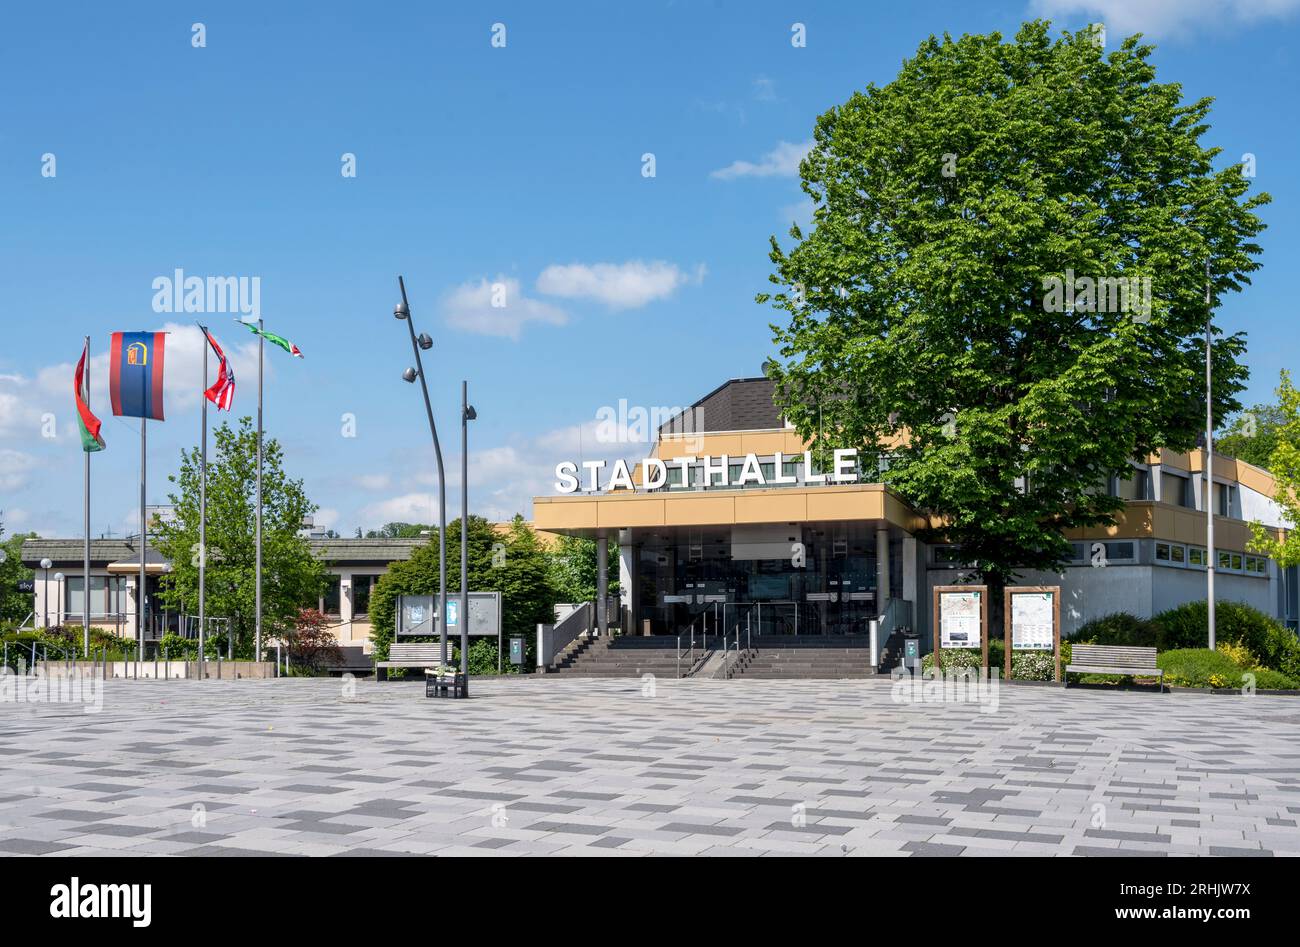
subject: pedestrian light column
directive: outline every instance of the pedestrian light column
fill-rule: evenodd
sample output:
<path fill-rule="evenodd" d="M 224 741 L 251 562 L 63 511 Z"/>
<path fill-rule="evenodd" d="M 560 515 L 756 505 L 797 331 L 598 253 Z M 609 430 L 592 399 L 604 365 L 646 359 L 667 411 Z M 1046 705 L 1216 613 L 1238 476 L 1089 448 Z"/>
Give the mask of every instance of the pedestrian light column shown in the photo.
<path fill-rule="evenodd" d="M 42 626 L 48 628 L 48 584 L 49 578 L 48 571 L 54 563 L 48 558 L 44 558 L 40 561 L 40 565 L 44 573 L 42 598 L 43 604 L 43 615 Z"/>
<path fill-rule="evenodd" d="M 460 585 L 461 590 L 460 603 L 461 647 L 461 670 L 467 694 L 468 682 L 469 609 L 467 575 L 468 525 L 467 429 L 469 421 L 476 420 L 477 416 L 475 408 L 467 402 L 467 381 L 462 380 L 462 387 L 461 500 Z"/>
<path fill-rule="evenodd" d="M 422 332 L 417 338 L 410 314 L 403 278 L 399 275 L 399 286 L 403 300 L 394 308 L 394 317 L 407 322 L 416 367 L 407 367 L 402 376 L 407 383 L 414 383 L 418 377 L 420 382 L 435 453 L 438 472 L 440 505 L 439 516 L 439 601 L 440 655 L 441 663 L 445 665 L 448 658 L 446 600 L 446 494 L 444 465 L 420 353 L 432 349 L 432 338 Z"/>

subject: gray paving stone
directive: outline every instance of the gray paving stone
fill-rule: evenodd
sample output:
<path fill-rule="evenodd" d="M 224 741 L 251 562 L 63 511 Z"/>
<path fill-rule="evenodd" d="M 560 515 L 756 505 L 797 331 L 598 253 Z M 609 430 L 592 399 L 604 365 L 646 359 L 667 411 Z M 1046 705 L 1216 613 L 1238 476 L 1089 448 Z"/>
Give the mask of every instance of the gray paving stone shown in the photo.
<path fill-rule="evenodd" d="M 996 713 L 982 714 L 966 704 L 897 705 L 888 681 L 660 681 L 655 698 L 642 697 L 639 681 L 517 678 L 476 681 L 470 702 L 425 701 L 418 687 L 359 681 L 355 699 L 343 699 L 337 681 L 108 682 L 104 710 L 91 721 L 63 716 L 54 705 L 1 705 L 0 854 L 279 855 L 652 855 L 656 854 L 862 856 L 1300 854 L 1300 759 L 1292 737 L 1300 700 L 1266 697 L 1211 703 L 1195 696 L 1005 687 Z M 1093 828 L 1098 804 L 1105 807 L 1105 828 Z"/>

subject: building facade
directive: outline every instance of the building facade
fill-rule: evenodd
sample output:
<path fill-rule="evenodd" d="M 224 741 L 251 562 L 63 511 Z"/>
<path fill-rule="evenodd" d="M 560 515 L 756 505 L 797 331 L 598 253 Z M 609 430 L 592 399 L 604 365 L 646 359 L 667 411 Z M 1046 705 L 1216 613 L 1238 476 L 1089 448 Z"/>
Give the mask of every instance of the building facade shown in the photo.
<path fill-rule="evenodd" d="M 369 603 L 373 586 L 393 562 L 409 559 L 414 549 L 428 539 L 316 539 L 308 540 L 312 550 L 328 572 L 326 588 L 314 604 L 329 620 L 328 626 L 340 645 L 359 645 L 370 651 Z M 29 539 L 23 544 L 22 563 L 34 571 L 34 626 L 81 625 L 86 607 L 82 539 Z M 139 538 L 92 540 L 89 609 L 91 624 L 131 640 L 136 640 L 139 610 L 136 597 L 140 563 Z M 160 583 L 172 565 L 151 546 L 145 550 L 146 590 L 143 606 L 145 641 L 156 641 L 169 632 L 197 637 L 197 617 L 165 609 L 155 596 Z M 220 631 L 220 615 L 216 619 L 209 631 Z"/>
<path fill-rule="evenodd" d="M 770 635 L 862 635 L 876 616 L 927 630 L 932 588 L 969 578 L 959 549 L 919 539 L 929 523 L 881 481 L 875 465 L 865 471 L 855 451 L 836 451 L 828 470 L 819 469 L 800 437 L 781 419 L 768 378 L 749 378 L 726 382 L 661 428 L 649 455 L 635 466 L 569 462 L 556 466 L 556 495 L 534 498 L 536 528 L 588 537 L 619 548 L 622 623 L 629 634 L 678 634 L 710 628 Z M 1218 562 L 1216 598 L 1246 602 L 1295 627 L 1300 616 L 1295 571 L 1247 551 L 1252 519 L 1278 529 L 1283 525 L 1268 472 L 1231 458 L 1216 457 L 1209 497 L 1203 488 L 1204 453 L 1164 451 L 1133 466 L 1131 476 L 1103 487 L 1126 502 L 1114 526 L 1069 531 L 1074 558 L 1060 573 L 1025 572 L 1019 583 L 1062 586 L 1062 633 L 1069 634 L 1090 619 L 1122 610 L 1144 617 L 1205 595 L 1205 503 L 1214 503 Z"/>

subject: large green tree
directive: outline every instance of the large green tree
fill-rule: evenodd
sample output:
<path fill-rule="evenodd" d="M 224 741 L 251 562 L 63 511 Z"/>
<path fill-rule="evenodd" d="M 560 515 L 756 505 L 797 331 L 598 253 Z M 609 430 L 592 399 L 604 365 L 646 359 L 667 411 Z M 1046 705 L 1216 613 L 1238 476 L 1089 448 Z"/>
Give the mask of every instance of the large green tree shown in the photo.
<path fill-rule="evenodd" d="M 1157 84 L 1149 46 L 1132 37 L 1108 54 L 1091 31 L 1052 37 L 1047 22 L 1026 23 L 1009 43 L 999 34 L 926 39 L 890 85 L 868 87 L 820 117 L 800 176 L 815 208 L 810 232 L 793 227 L 789 249 L 771 239 L 772 281 L 783 289 L 757 297 L 789 315 L 787 324 L 773 326 L 781 358 L 768 366 L 786 417 L 823 452 L 838 445 L 891 454 L 885 478 L 903 497 L 944 525 L 927 537 L 959 542 L 978 572 L 997 585 L 1020 569 L 1056 567 L 1068 549 L 1061 529 L 1109 523 L 1123 503 L 1098 487 L 1156 448 L 1192 449 L 1204 424 L 1202 335 L 1206 322 L 1204 262 L 1209 259 L 1214 297 L 1240 290 L 1257 264 L 1258 207 L 1268 196 L 1245 197 L 1249 183 L 1238 165 L 1213 166 L 1219 150 L 1202 145 L 1211 99 L 1184 102 L 1178 84 Z M 1219 418 L 1240 407 L 1243 339 L 1216 331 L 1214 402 Z M 1063 296 L 1064 280 L 1150 279 L 1150 309 L 1141 306 L 1141 288 L 1125 305 L 1115 283 L 1106 295 Z"/>
<path fill-rule="evenodd" d="M 224 422 L 215 431 L 207 466 L 207 562 L 206 611 L 209 616 L 231 618 L 237 651 L 246 655 L 251 650 L 255 621 L 256 430 L 250 417 L 243 417 L 236 429 Z M 317 509 L 307 496 L 301 479 L 292 479 L 284 472 L 282 450 L 277 440 L 263 439 L 263 633 L 268 636 L 293 625 L 302 606 L 314 604 L 324 583 L 324 568 L 299 532 L 305 517 Z M 198 587 L 200 496 L 200 454 L 198 448 L 182 452 L 179 473 L 168 478 L 180 491 L 169 496 L 175 510 L 175 521 L 160 524 L 152 541 L 174 566 L 160 594 L 171 608 L 197 613 Z"/>
<path fill-rule="evenodd" d="M 522 635 L 530 652 L 534 644 L 536 624 L 554 621 L 555 592 L 548 579 L 548 562 L 534 532 L 522 518 L 517 515 L 506 533 L 498 533 L 488 519 L 473 515 L 469 517 L 467 566 L 469 591 L 500 591 L 502 595 L 502 626 L 504 636 Z M 429 542 L 416 548 L 409 560 L 394 563 L 373 589 L 370 605 L 371 636 L 379 660 L 385 658 L 393 638 L 397 595 L 435 595 L 439 587 L 439 546 L 436 531 Z M 458 518 L 447 526 L 448 596 L 459 593 L 461 522 Z"/>

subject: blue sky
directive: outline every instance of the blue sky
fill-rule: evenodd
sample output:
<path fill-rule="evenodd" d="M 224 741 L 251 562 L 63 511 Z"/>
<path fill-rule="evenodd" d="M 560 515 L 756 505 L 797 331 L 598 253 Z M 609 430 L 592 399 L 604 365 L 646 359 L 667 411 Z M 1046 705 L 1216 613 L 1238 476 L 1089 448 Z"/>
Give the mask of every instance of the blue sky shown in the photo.
<path fill-rule="evenodd" d="M 594 444 L 597 411 L 604 406 L 684 406 L 729 377 L 754 375 L 771 350 L 770 312 L 752 301 L 768 284 L 767 239 L 807 213 L 793 166 L 818 114 L 870 82 L 886 84 L 929 33 L 1014 31 L 1024 19 L 1043 14 L 1065 29 L 1105 20 L 1111 43 L 1138 29 L 1156 43 L 1160 80 L 1182 82 L 1186 97 L 1216 96 L 1209 142 L 1224 147 L 1223 164 L 1254 153 L 1258 188 L 1271 192 L 1262 268 L 1249 291 L 1225 304 L 1224 326 L 1250 332 L 1251 400 L 1264 400 L 1300 351 L 1288 278 L 1297 266 L 1299 2 L 1246 3 L 1235 0 L 871 4 L 812 2 L 318 3 L 9 4 L 0 23 L 0 313 L 0 504 L 6 530 L 81 535 L 81 465 L 70 391 L 72 366 L 88 333 L 98 356 L 94 404 L 110 448 L 95 457 L 93 534 L 126 532 L 134 524 L 139 455 L 136 421 L 110 417 L 104 368 L 110 331 L 171 327 L 165 423 L 150 426 L 150 502 L 163 502 L 181 448 L 197 443 L 200 338 L 190 316 L 154 313 L 152 281 L 182 267 L 187 275 L 259 277 L 266 324 L 303 348 L 304 361 L 268 348 L 266 430 L 285 445 L 288 471 L 305 479 L 322 523 L 347 534 L 394 519 L 435 518 L 433 464 L 418 390 L 399 378 L 411 359 L 404 327 L 390 315 L 404 273 L 417 326 L 437 341 L 426 364 L 453 486 L 457 486 L 459 380 L 468 377 L 480 418 L 471 428 L 471 509 L 494 518 L 530 512 L 529 497 L 549 492 L 555 462 L 585 456 L 640 456 L 644 444 Z M 233 355 L 238 379 L 235 414 L 254 411 L 256 370 L 248 335 L 223 314 L 206 317 Z M 805 24 L 807 47 L 791 46 L 791 24 Z M 506 288 L 505 309 L 489 305 L 493 284 Z M 493 23 L 505 24 L 505 48 L 492 47 Z M 356 177 L 341 175 L 343 154 L 355 155 Z M 192 24 L 202 22 L 207 46 L 192 46 Z M 55 155 L 55 177 L 42 176 L 42 155 Z M 642 175 L 644 153 L 655 154 L 655 177 Z"/>

